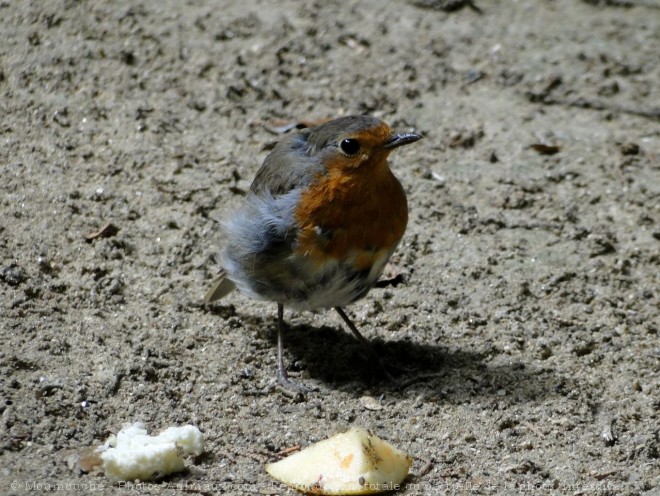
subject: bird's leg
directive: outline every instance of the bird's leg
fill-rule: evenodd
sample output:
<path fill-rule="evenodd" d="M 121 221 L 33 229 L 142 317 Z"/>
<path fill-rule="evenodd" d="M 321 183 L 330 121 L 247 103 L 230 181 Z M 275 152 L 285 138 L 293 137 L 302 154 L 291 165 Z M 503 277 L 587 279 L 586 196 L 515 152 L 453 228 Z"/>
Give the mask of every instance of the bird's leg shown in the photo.
<path fill-rule="evenodd" d="M 342 308 L 340 307 L 334 307 L 343 320 L 366 351 L 370 356 L 378 365 L 388 379 L 393 380 L 394 379 L 385 367 L 372 345 L 359 331 Z"/>
<path fill-rule="evenodd" d="M 301 394 L 304 395 L 312 390 L 289 379 L 284 362 L 283 338 L 285 325 L 284 322 L 284 308 L 282 303 L 278 303 L 278 336 L 277 347 L 278 351 L 277 374 L 277 379 L 279 384 L 285 393 L 291 393 L 294 397 Z"/>
<path fill-rule="evenodd" d="M 373 356 L 377 356 L 376 352 L 371 344 L 359 331 L 342 308 L 340 307 L 335 307 L 335 309 L 339 314 L 346 324 L 363 347 L 369 354 Z"/>

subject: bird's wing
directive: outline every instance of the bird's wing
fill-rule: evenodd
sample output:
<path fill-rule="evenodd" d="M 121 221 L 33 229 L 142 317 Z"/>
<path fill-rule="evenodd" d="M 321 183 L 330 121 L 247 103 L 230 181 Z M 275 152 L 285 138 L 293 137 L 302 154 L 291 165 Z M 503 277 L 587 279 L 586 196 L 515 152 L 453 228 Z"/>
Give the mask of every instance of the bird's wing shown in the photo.
<path fill-rule="evenodd" d="M 310 129 L 305 129 L 285 137 L 280 141 L 266 158 L 250 187 L 251 192 L 259 196 L 270 195 L 274 197 L 286 194 L 294 189 L 307 187 L 320 174 L 325 170 L 320 160 L 310 153 L 308 140 L 310 133 Z"/>

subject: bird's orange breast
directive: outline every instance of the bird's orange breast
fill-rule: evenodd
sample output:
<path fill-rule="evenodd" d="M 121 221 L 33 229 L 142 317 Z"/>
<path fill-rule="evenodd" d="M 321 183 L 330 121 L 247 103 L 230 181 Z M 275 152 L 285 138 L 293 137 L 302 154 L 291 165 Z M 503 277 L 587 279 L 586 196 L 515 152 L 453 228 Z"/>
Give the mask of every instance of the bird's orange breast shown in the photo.
<path fill-rule="evenodd" d="M 328 167 L 328 173 L 319 177 L 302 195 L 295 213 L 296 220 L 300 230 L 295 253 L 321 264 L 330 260 L 352 263 L 356 270 L 366 270 L 383 260 L 387 259 L 402 237 L 407 224 L 408 214 L 406 197 L 401 185 L 392 173 L 386 159 L 372 166 L 350 170 Z"/>

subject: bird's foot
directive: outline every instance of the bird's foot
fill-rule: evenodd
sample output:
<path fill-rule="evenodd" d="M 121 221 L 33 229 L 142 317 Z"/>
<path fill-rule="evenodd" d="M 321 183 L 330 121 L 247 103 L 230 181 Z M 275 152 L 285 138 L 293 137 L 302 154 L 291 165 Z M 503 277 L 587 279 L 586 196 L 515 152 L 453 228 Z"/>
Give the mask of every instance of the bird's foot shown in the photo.
<path fill-rule="evenodd" d="M 312 392 L 314 389 L 294 381 L 289 378 L 286 370 L 278 369 L 277 374 L 277 382 L 282 393 L 294 399 L 304 399 L 308 393 Z"/>

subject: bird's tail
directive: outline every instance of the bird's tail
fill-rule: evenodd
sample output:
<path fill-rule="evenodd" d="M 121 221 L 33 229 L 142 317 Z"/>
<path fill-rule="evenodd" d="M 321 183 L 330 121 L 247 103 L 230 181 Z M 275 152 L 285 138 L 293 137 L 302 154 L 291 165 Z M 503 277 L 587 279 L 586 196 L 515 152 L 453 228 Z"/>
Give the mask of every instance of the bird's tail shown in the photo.
<path fill-rule="evenodd" d="M 229 280 L 225 271 L 221 270 L 217 277 L 213 281 L 212 285 L 206 294 L 204 300 L 206 304 L 213 302 L 222 298 L 235 289 L 236 287 L 233 281 Z"/>

